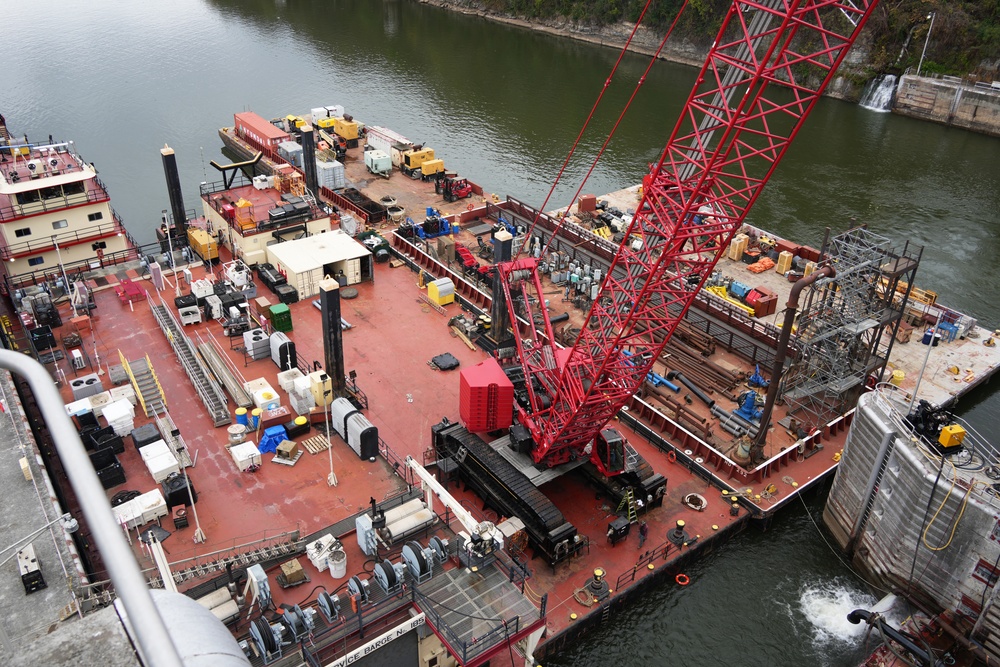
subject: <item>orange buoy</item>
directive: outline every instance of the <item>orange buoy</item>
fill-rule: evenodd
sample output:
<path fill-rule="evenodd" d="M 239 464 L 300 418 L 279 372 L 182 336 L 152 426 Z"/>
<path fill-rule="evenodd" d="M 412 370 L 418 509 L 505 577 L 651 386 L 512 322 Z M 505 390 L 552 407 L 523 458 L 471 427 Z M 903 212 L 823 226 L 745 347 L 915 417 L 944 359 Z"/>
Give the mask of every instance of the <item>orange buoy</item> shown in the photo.
<path fill-rule="evenodd" d="M 675 463 L 677 458 L 676 451 L 672 450 L 667 453 L 667 458 L 668 462 L 673 463 Z"/>
<path fill-rule="evenodd" d="M 474 205 L 470 202 L 467 206 L 467 211 L 471 211 L 470 212 L 474 209 Z"/>
<path fill-rule="evenodd" d="M 675 578 L 676 583 L 681 586 L 687 586 L 690 582 L 689 578 L 686 574 L 678 573 Z"/>

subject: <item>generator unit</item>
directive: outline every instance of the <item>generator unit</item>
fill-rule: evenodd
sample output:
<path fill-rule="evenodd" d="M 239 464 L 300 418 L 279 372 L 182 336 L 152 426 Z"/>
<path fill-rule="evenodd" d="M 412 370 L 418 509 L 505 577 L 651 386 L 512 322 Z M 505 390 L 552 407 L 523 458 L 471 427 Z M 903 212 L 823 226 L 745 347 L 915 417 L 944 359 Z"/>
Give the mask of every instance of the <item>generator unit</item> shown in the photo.
<path fill-rule="evenodd" d="M 360 413 L 347 398 L 337 398 L 331 403 L 330 410 L 331 422 L 338 434 L 359 457 L 364 460 L 371 460 L 378 456 L 378 430 L 364 415 Z"/>
<path fill-rule="evenodd" d="M 280 372 L 287 371 L 298 367 L 295 345 L 284 332 L 278 331 L 271 335 L 269 340 L 270 354 L 272 360 L 278 367 Z"/>

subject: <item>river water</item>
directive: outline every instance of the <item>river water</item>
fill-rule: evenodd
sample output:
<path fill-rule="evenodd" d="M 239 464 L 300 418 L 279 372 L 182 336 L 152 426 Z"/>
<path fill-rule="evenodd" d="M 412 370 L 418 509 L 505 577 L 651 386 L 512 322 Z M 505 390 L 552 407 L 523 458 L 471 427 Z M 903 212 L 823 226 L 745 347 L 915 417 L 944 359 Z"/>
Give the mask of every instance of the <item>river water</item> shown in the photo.
<path fill-rule="evenodd" d="M 232 113 L 248 109 L 272 117 L 337 103 L 365 123 L 384 125 L 435 148 L 448 166 L 491 190 L 540 205 L 617 55 L 613 50 L 542 35 L 401 0 L 177 0 L 167 3 L 72 0 L 38 0 L 4 4 L 5 53 L 0 68 L 0 109 L 11 129 L 34 140 L 73 139 L 86 159 L 94 162 L 128 228 L 142 242 L 151 241 L 162 210 L 169 207 L 158 149 L 167 142 L 177 153 L 187 208 L 199 207 L 198 183 L 220 179 L 207 160 L 221 158 L 217 128 L 232 123 Z M 864 109 L 840 101 L 821 100 L 747 221 L 801 242 L 818 245 L 827 226 L 839 231 L 861 221 L 899 245 L 907 240 L 926 246 L 916 284 L 938 292 L 943 302 L 976 316 L 989 328 L 1000 327 L 1000 212 L 1000 140 Z M 857 661 L 858 630 L 843 615 L 873 598 L 830 549 L 812 519 L 822 511 L 819 498 L 781 515 L 768 532 L 750 530 L 692 568 L 689 587 L 655 586 L 642 601 L 550 665 L 738 664 L 847 666 Z M 638 182 L 662 148 L 697 72 L 693 68 L 658 62 L 585 190 L 601 194 Z M 548 208 L 566 205 L 646 62 L 641 58 L 627 58 L 595 121 L 601 130 L 588 134 Z M 1000 429 L 1000 398 L 995 381 L 964 399 L 959 411 L 985 434 Z"/>

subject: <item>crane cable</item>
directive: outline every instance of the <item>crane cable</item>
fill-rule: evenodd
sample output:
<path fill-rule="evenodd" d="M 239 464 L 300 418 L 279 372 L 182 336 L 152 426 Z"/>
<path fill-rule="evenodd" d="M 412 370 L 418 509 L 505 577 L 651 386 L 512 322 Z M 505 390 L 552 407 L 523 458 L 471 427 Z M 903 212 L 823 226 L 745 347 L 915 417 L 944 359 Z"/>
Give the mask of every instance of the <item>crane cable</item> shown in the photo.
<path fill-rule="evenodd" d="M 537 225 L 540 215 L 546 208 L 581 141 L 585 132 L 593 118 L 621 63 L 653 0 L 647 0 L 628 38 L 622 48 L 615 63 L 564 161 L 543 203 L 536 213 L 527 234 L 529 237 Z M 605 141 L 573 198 L 579 195 L 618 126 L 627 111 L 650 69 L 662 50 L 667 40 L 671 35 L 689 0 L 685 0 L 681 8 L 650 61 L 645 71 L 638 81 L 632 95 Z M 547 251 L 548 243 L 542 251 Z M 556 229 L 550 239 L 555 237 Z"/>
<path fill-rule="evenodd" d="M 596 167 L 598 162 L 603 155 L 638 93 L 653 65 L 659 56 L 677 24 L 687 5 L 688 0 L 684 0 L 684 3 L 676 16 L 670 28 L 664 36 L 653 56 L 651 56 L 648 64 L 642 75 L 638 79 L 631 95 L 594 158 L 588 170 L 567 206 L 566 213 L 559 220 L 560 227 L 567 216 L 573 201 L 576 201 Z M 550 238 L 549 244 L 556 235 L 554 231 Z M 543 250 L 548 250 L 548 243 Z"/>

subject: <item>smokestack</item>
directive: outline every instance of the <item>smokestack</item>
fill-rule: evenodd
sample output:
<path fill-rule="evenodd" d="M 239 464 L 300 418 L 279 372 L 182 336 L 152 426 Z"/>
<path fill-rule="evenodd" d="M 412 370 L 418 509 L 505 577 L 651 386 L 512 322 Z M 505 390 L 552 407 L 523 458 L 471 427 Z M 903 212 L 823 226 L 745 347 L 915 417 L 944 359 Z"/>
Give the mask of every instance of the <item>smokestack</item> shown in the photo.
<path fill-rule="evenodd" d="M 186 234 L 186 217 L 175 154 L 173 150 L 166 143 L 161 151 L 162 159 L 170 203 L 175 229 L 183 235 Z"/>
<path fill-rule="evenodd" d="M 341 396 L 345 386 L 345 371 L 339 285 L 338 281 L 332 278 L 325 278 L 319 283 L 323 342 L 324 340 L 325 369 L 332 381 L 332 387 L 335 396 Z"/>
<path fill-rule="evenodd" d="M 306 186 L 313 195 L 318 198 L 318 184 L 316 163 L 314 134 L 312 125 L 304 125 L 301 129 L 301 137 L 303 164 L 303 168 L 306 182 Z"/>

